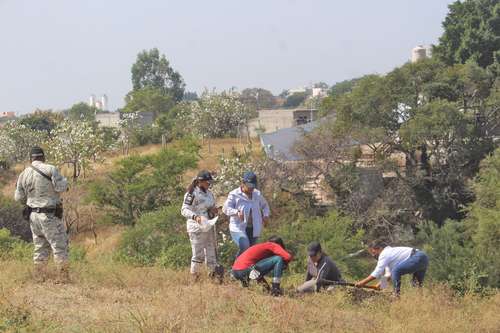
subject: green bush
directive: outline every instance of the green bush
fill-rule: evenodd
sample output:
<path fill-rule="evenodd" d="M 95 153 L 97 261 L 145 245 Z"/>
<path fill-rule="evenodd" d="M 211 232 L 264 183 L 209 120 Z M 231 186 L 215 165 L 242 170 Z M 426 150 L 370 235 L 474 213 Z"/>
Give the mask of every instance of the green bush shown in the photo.
<path fill-rule="evenodd" d="M 31 257 L 33 251 L 30 243 L 25 242 L 14 236 L 12 236 L 9 230 L 2 228 L 0 231 L 0 259 L 17 259 L 15 260 L 27 259 Z"/>
<path fill-rule="evenodd" d="M 460 293 L 475 292 L 480 291 L 484 284 L 484 274 L 481 270 L 478 259 L 475 254 L 472 242 L 465 230 L 465 223 L 449 220 L 440 228 L 433 222 L 427 222 L 422 225 L 419 237 L 425 244 L 424 249 L 429 256 L 430 260 L 429 269 L 429 278 L 448 283 L 454 289 Z"/>
<path fill-rule="evenodd" d="M 119 245 L 115 258 L 119 261 L 136 265 L 144 265 L 149 266 L 157 264 L 171 268 L 177 268 L 188 265 L 191 254 L 190 244 L 187 236 L 185 219 L 180 214 L 180 204 L 164 207 L 157 211 L 143 215 L 138 221 L 135 227 L 131 228 L 124 233 Z"/>
<path fill-rule="evenodd" d="M 16 202 L 12 199 L 5 197 L 0 194 L 0 228 L 5 228 L 9 230 L 11 234 L 22 239 L 26 241 L 31 241 L 32 237 L 29 222 L 25 221 L 22 217 L 22 206 Z"/>
<path fill-rule="evenodd" d="M 136 220 L 145 212 L 152 211 L 160 207 L 171 204 L 182 196 L 184 190 L 180 181 L 185 171 L 196 166 L 198 145 L 191 141 L 186 140 L 177 147 L 171 147 L 163 150 L 157 154 L 142 156 L 133 156 L 120 160 L 112 171 L 102 180 L 94 182 L 90 187 L 90 200 L 96 202 L 99 206 L 109 209 L 109 214 L 116 223 L 131 225 L 135 224 Z"/>
<path fill-rule="evenodd" d="M 305 273 L 307 262 L 307 245 L 313 241 L 319 241 L 322 245 L 323 250 L 335 261 L 344 276 L 354 278 L 360 277 L 369 273 L 369 269 L 366 261 L 353 258 L 345 258 L 346 255 L 357 251 L 363 248 L 362 242 L 364 234 L 362 230 L 354 230 L 354 224 L 352 219 L 348 217 L 342 216 L 336 211 L 330 211 L 326 216 L 309 219 L 304 218 L 293 221 L 288 220 L 280 222 L 278 228 L 266 230 L 265 234 L 262 239 L 267 239 L 272 233 L 282 237 L 288 250 L 294 254 L 294 259 L 290 265 L 289 268 L 292 273 Z"/>
<path fill-rule="evenodd" d="M 231 238 L 230 234 L 224 234 L 223 238 L 218 240 L 218 262 L 228 268 L 232 267 L 237 253 L 238 252 L 238 248 Z"/>
<path fill-rule="evenodd" d="M 177 243 L 167 248 L 164 248 L 157 259 L 156 262 L 159 266 L 164 267 L 176 269 L 180 269 L 187 266 L 189 264 L 191 257 L 191 247 L 189 242 L 184 238 Z"/>
<path fill-rule="evenodd" d="M 85 248 L 81 246 L 75 245 L 77 246 L 74 245 L 70 246 L 69 256 L 69 260 L 72 262 L 86 262 L 86 257 L 87 253 Z"/>

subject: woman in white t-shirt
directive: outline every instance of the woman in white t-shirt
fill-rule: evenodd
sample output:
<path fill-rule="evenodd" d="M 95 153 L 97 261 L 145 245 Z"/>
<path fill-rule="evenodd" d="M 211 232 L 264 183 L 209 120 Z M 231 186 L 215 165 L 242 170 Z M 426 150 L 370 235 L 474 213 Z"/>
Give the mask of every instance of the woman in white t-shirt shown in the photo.
<path fill-rule="evenodd" d="M 395 294 L 399 295 L 402 275 L 408 274 L 412 274 L 412 281 L 413 285 L 422 286 L 428 266 L 429 260 L 427 256 L 423 251 L 409 247 L 394 247 L 388 246 L 384 241 L 374 241 L 368 246 L 368 250 L 373 257 L 377 258 L 378 262 L 376 267 L 372 273 L 364 279 L 356 283 L 356 287 L 362 287 L 376 279 L 381 279 L 385 274 L 387 268 L 390 272 Z"/>

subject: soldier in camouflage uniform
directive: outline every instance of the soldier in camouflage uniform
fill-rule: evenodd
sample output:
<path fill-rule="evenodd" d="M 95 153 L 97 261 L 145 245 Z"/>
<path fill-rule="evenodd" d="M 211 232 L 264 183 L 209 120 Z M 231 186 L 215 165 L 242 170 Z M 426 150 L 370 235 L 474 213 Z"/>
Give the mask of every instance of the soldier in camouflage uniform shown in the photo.
<path fill-rule="evenodd" d="M 15 192 L 15 200 L 25 203 L 27 205 L 34 246 L 34 255 L 33 257 L 35 269 L 34 274 L 37 280 L 42 281 L 45 279 L 46 267 L 50 254 L 50 250 L 52 250 L 55 262 L 58 268 L 60 282 L 68 281 L 68 236 L 65 230 L 62 219 L 55 215 L 59 215 L 59 210 L 56 214 L 56 207 L 61 204 L 60 193 L 66 191 L 68 186 L 66 178 L 61 175 L 56 167 L 45 163 L 45 158 L 44 151 L 38 147 L 34 147 L 31 151 L 31 165 L 22 172 L 18 179 Z"/>

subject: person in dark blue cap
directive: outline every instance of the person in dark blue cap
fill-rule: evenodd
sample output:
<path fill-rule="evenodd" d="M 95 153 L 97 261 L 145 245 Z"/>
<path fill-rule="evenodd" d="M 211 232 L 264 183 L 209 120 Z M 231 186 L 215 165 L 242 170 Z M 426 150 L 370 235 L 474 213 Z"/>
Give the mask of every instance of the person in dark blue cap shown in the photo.
<path fill-rule="evenodd" d="M 230 192 L 226 201 L 223 207 L 223 213 L 230 217 L 230 231 L 233 240 L 239 248 L 238 256 L 242 253 L 249 247 L 255 244 L 261 233 L 263 228 L 268 222 L 270 214 L 269 206 L 266 200 L 257 188 L 257 177 L 255 173 L 251 171 L 247 171 L 243 175 L 240 187 Z"/>

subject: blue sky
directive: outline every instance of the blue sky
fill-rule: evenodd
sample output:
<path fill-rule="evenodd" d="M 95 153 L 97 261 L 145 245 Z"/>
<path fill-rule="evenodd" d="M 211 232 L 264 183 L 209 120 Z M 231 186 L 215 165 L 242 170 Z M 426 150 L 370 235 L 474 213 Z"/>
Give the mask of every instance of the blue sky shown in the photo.
<path fill-rule="evenodd" d="M 172 65 L 184 77 L 188 90 L 201 91 L 206 87 L 219 89 L 255 87 L 266 88 L 277 94 L 285 89 L 322 81 L 329 84 L 370 73 L 384 73 L 409 60 L 411 49 L 416 45 L 436 43 L 442 32 L 442 22 L 452 1 L 438 0 L 272 0 L 234 1 L 225 0 L 197 1 L 141 0 L 0 0 L 0 111 L 30 112 L 37 108 L 64 109 L 80 101 L 87 101 L 90 94 L 108 94 L 111 108 L 121 107 L 126 93 L 131 89 L 130 68 L 140 50 L 156 47 L 167 56 Z"/>

